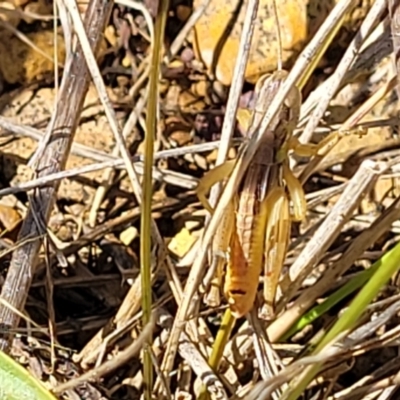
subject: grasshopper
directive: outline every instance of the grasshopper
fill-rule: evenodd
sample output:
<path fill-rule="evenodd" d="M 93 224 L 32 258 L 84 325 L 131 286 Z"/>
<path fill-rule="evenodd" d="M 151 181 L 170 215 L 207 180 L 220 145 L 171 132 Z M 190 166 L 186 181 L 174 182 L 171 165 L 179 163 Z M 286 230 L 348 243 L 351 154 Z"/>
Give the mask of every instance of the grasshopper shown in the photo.
<path fill-rule="evenodd" d="M 219 291 L 225 260 L 227 265 L 223 291 L 233 316 L 238 319 L 248 313 L 253 307 L 256 298 L 261 271 L 264 264 L 264 304 L 262 316 L 267 319 L 273 319 L 275 298 L 279 279 L 285 258 L 289 241 L 292 221 L 302 221 L 306 215 L 306 199 L 301 183 L 293 174 L 289 165 L 288 152 L 292 151 L 301 156 L 309 157 L 314 155 L 323 156 L 337 143 L 341 136 L 338 132 L 331 133 L 317 145 L 300 143 L 292 134 L 299 120 L 301 101 L 301 93 L 297 87 L 293 87 L 267 131 L 263 133 L 262 141 L 240 183 L 238 191 L 227 208 L 212 244 L 213 262 L 211 270 L 216 270 L 216 276 L 212 283 Z M 273 10 L 276 18 L 279 55 L 278 69 L 275 73 L 261 77 L 255 86 L 256 102 L 249 124 L 248 136 L 258 129 L 263 116 L 288 75 L 282 68 L 281 41 L 276 1 L 273 1 Z M 199 183 L 197 193 L 199 200 L 211 214 L 213 211 L 206 197 L 208 190 L 216 183 L 229 176 L 235 167 L 235 160 L 230 160 L 208 172 Z M 240 116 L 246 114 L 244 110 L 240 110 Z"/>
<path fill-rule="evenodd" d="M 223 266 L 227 258 L 227 268 L 223 291 L 234 317 L 239 318 L 248 313 L 253 307 L 256 298 L 260 274 L 264 263 L 264 308 L 262 314 L 265 319 L 274 318 L 274 304 L 279 278 L 286 254 L 290 236 L 291 221 L 302 221 L 306 214 L 306 202 L 302 185 L 289 168 L 288 153 L 291 150 L 302 156 L 310 156 L 326 152 L 330 148 L 329 144 L 334 138 L 329 136 L 318 145 L 301 144 L 291 135 L 298 122 L 301 102 L 301 93 L 297 88 L 293 88 L 268 131 L 264 132 L 262 141 L 240 184 L 239 189 L 225 213 L 212 247 L 217 266 L 217 281 L 221 280 Z M 259 79 L 255 89 L 257 96 L 255 108 L 250 121 L 249 136 L 257 128 L 265 111 L 288 75 L 285 70 L 279 70 L 272 74 Z M 229 175 L 234 168 L 235 160 L 230 160 L 208 172 L 200 182 L 197 191 L 198 198 L 208 211 L 213 212 L 206 195 L 211 186 Z M 290 199 L 293 204 L 290 211 Z"/>

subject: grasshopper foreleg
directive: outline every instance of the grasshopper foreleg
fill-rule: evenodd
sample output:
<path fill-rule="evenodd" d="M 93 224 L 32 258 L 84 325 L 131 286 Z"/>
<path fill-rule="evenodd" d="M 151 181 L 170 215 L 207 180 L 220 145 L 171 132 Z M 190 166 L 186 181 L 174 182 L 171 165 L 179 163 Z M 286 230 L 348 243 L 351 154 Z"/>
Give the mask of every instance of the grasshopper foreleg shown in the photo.
<path fill-rule="evenodd" d="M 227 208 L 212 243 L 210 267 L 205 277 L 203 284 L 204 291 L 210 288 L 204 300 L 206 304 L 214 307 L 220 305 L 220 289 L 222 284 L 223 270 L 229 255 L 229 246 L 233 227 L 235 221 L 234 214 L 236 202 L 232 201 Z M 196 190 L 198 198 L 206 210 L 212 214 L 213 210 L 206 196 L 212 186 L 228 177 L 231 173 L 235 164 L 235 160 L 229 160 L 208 172 L 200 181 Z"/>
<path fill-rule="evenodd" d="M 212 186 L 226 178 L 230 175 L 235 165 L 236 160 L 229 160 L 224 163 L 217 166 L 211 170 L 200 180 L 198 185 L 196 191 L 197 196 L 204 207 L 208 211 L 212 214 L 213 210 L 206 196 Z"/>

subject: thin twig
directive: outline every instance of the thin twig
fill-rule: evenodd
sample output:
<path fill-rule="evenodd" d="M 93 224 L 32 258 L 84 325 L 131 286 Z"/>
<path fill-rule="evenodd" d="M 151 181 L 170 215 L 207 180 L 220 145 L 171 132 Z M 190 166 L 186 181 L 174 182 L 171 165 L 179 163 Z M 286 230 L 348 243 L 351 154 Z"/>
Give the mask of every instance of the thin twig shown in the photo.
<path fill-rule="evenodd" d="M 251 16 L 250 25 L 244 25 L 234 69 L 232 81 L 232 86 L 231 86 L 221 133 L 221 144 L 219 148 L 216 161 L 216 165 L 220 165 L 226 160 L 231 144 L 231 140 L 233 136 L 236 120 L 236 116 L 239 105 L 239 102 L 245 78 L 245 73 L 247 62 L 250 52 L 251 43 L 254 30 L 254 22 L 257 16 L 258 6 L 251 10 L 248 9 L 247 13 L 252 12 Z M 216 185 L 211 189 L 210 200 L 211 207 L 215 205 L 220 193 L 220 185 Z M 247 14 L 245 18 L 250 18 Z"/>
<path fill-rule="evenodd" d="M 96 381 L 125 364 L 141 351 L 145 342 L 152 333 L 155 321 L 153 317 L 144 328 L 137 340 L 136 340 L 125 349 L 121 351 L 113 358 L 105 362 L 100 366 L 85 373 L 79 377 L 71 380 L 54 388 L 53 393 L 60 394 L 79 385 L 92 381 Z"/>

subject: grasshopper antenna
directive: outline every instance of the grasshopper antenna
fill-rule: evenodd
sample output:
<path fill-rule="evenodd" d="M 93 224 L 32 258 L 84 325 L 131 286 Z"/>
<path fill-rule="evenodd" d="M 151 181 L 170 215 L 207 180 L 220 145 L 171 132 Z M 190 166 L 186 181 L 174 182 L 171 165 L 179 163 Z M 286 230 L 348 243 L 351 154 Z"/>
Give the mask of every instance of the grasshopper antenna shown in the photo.
<path fill-rule="evenodd" d="M 277 62 L 278 70 L 281 71 L 283 67 L 282 62 L 283 57 L 282 52 L 282 42 L 278 12 L 277 7 L 276 0 L 274 0 L 273 3 L 273 11 L 276 23 L 277 33 L 277 43 L 278 41 L 277 56 L 278 60 Z"/>

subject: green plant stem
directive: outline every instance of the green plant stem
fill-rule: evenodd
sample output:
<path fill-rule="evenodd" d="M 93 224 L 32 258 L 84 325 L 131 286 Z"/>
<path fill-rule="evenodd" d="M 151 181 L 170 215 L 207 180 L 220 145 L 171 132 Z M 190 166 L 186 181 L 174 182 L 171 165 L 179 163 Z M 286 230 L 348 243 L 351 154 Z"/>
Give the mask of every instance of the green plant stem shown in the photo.
<path fill-rule="evenodd" d="M 144 170 L 141 212 L 140 247 L 141 271 L 142 295 L 143 327 L 149 323 L 151 318 L 152 298 L 151 273 L 151 224 L 152 186 L 152 171 L 154 156 L 154 140 L 157 130 L 157 110 L 159 97 L 158 88 L 162 50 L 165 26 L 168 13 L 169 0 L 160 0 L 158 12 L 155 19 L 154 42 L 152 45 L 152 54 L 149 81 L 149 94 L 147 108 L 145 148 Z M 144 371 L 143 375 L 144 381 L 144 396 L 146 400 L 151 400 L 151 396 L 153 383 L 153 373 L 151 353 L 152 337 L 150 336 L 144 350 L 143 359 Z"/>
<path fill-rule="evenodd" d="M 219 329 L 216 338 L 209 360 L 210 367 L 216 372 L 218 366 L 223 354 L 223 352 L 228 341 L 236 319 L 232 315 L 229 307 L 225 312 Z"/>
<path fill-rule="evenodd" d="M 212 369 L 216 373 L 226 345 L 228 341 L 234 325 L 236 320 L 233 316 L 229 308 L 225 312 L 213 346 L 211 354 L 209 360 L 209 364 Z M 210 397 L 206 387 L 204 385 L 198 397 L 198 400 L 208 400 Z"/>

